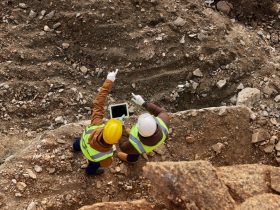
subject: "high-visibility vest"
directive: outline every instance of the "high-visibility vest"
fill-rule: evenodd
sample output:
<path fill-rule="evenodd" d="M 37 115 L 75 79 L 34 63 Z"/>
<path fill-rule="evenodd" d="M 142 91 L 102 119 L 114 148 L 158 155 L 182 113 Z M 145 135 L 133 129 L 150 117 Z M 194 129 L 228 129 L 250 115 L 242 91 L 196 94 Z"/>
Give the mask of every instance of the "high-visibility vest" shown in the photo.
<path fill-rule="evenodd" d="M 97 150 L 92 148 L 88 142 L 93 131 L 98 128 L 102 128 L 106 125 L 103 124 L 101 125 L 96 126 L 92 125 L 88 125 L 83 132 L 81 137 L 80 144 L 80 145 L 82 152 L 87 159 L 93 162 L 99 162 L 103 160 L 113 156 L 113 149 L 107 152 L 101 152 Z"/>
<path fill-rule="evenodd" d="M 133 126 L 130 132 L 129 141 L 139 153 L 139 154 L 148 153 L 152 151 L 158 147 L 162 144 L 163 144 L 167 137 L 169 132 L 168 133 L 168 128 L 166 125 L 160 118 L 156 117 L 155 119 L 157 123 L 157 124 L 161 129 L 163 134 L 162 138 L 156 145 L 152 146 L 148 146 L 143 144 L 140 140 L 138 134 L 138 129 L 137 125 Z"/>

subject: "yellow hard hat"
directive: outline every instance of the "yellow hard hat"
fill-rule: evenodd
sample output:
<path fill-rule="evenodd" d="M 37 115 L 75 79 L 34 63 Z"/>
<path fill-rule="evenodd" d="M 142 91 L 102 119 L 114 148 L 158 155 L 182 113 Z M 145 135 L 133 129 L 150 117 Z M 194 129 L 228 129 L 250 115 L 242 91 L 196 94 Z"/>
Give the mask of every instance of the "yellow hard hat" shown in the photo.
<path fill-rule="evenodd" d="M 115 119 L 111 119 L 105 124 L 103 132 L 103 137 L 104 141 L 108 144 L 113 144 L 117 143 L 120 139 L 122 135 L 122 122 L 119 120 Z"/>

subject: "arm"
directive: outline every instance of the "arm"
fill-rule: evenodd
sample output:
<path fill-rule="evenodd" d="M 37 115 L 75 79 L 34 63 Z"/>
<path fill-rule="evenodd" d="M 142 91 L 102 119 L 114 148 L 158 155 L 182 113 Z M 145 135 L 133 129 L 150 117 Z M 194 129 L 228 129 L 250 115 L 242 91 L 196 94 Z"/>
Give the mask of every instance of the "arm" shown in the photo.
<path fill-rule="evenodd" d="M 129 138 L 122 138 L 119 143 L 120 150 L 125 153 L 128 154 L 139 154 L 137 150 L 131 145 L 128 139 Z"/>
<path fill-rule="evenodd" d="M 137 150 L 130 144 L 129 139 L 130 129 L 125 129 L 124 125 L 123 127 L 123 131 L 122 136 L 119 142 L 119 147 L 122 152 L 129 154 L 139 154 Z"/>
<path fill-rule="evenodd" d="M 144 102 L 144 104 L 142 106 L 151 114 L 162 119 L 165 123 L 168 128 L 170 124 L 170 118 L 168 114 L 165 110 L 165 109 L 158 106 L 153 103 L 149 102 Z"/>
<path fill-rule="evenodd" d="M 104 116 L 105 111 L 104 109 L 105 103 L 107 96 L 109 93 L 113 84 L 113 81 L 106 79 L 104 83 L 96 97 L 93 102 L 93 108 L 92 115 L 91 124 L 97 125 L 102 124 L 102 120 Z"/>
<path fill-rule="evenodd" d="M 114 72 L 109 72 L 107 76 L 107 78 L 103 84 L 93 103 L 93 108 L 92 115 L 91 124 L 97 125 L 102 124 L 102 120 L 104 116 L 105 111 L 104 108 L 106 99 L 111 89 L 112 85 L 116 78 L 117 72 L 118 74 L 118 69 Z"/>
<path fill-rule="evenodd" d="M 153 115 L 162 119 L 168 128 L 170 124 L 170 118 L 167 112 L 162 108 L 158 106 L 153 103 L 149 102 L 145 102 L 145 101 L 142 96 L 138 95 L 135 95 L 133 92 L 132 95 L 133 96 L 132 101 L 133 101 L 137 104 L 144 107 L 149 113 Z"/>

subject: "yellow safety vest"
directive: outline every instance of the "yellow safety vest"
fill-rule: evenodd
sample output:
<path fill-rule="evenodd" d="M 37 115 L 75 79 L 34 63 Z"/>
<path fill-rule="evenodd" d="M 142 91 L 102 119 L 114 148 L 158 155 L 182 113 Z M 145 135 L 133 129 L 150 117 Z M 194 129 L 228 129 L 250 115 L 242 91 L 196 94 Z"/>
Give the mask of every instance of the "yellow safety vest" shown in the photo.
<path fill-rule="evenodd" d="M 113 149 L 107 152 L 101 152 L 97 150 L 92 148 L 88 142 L 93 131 L 98 128 L 102 128 L 106 125 L 103 124 L 101 125 L 96 126 L 92 125 L 88 125 L 83 132 L 82 135 L 80 142 L 80 145 L 82 152 L 87 159 L 93 162 L 99 162 L 103 160 L 113 156 Z"/>
<path fill-rule="evenodd" d="M 158 147 L 162 144 L 163 144 L 166 139 L 167 139 L 169 131 L 168 132 L 168 128 L 166 125 L 160 118 L 156 117 L 155 119 L 157 123 L 157 125 L 161 128 L 163 135 L 162 139 L 156 145 L 152 146 L 148 146 L 143 144 L 140 140 L 138 134 L 138 129 L 137 125 L 133 126 L 130 132 L 129 141 L 139 153 L 139 154 L 148 153 L 152 151 Z"/>

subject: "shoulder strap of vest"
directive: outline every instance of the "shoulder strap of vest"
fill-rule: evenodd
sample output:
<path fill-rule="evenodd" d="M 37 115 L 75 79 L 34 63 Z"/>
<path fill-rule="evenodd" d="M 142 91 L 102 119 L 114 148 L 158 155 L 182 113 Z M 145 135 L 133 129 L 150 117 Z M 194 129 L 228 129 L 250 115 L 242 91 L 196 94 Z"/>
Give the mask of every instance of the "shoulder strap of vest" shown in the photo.
<path fill-rule="evenodd" d="M 91 134 L 93 131 L 94 130 L 97 128 L 101 128 L 104 127 L 104 124 L 100 125 L 90 125 L 86 127 L 85 134 L 88 135 L 86 134 Z"/>
<path fill-rule="evenodd" d="M 139 137 L 138 139 L 136 135 L 135 137 L 132 133 L 133 133 L 132 131 L 129 137 L 131 141 L 132 140 L 137 146 L 141 152 L 141 153 L 145 153 L 145 150 L 142 144 L 139 139 Z M 135 127 L 131 129 L 137 129 Z M 134 133 L 136 133 L 137 136 L 138 131 Z"/>
<path fill-rule="evenodd" d="M 160 118 L 155 117 L 155 119 L 157 123 L 160 127 L 165 135 L 166 136 L 167 136 L 169 132 L 168 131 L 165 126 L 163 126 L 159 119 Z M 162 120 L 161 121 L 164 123 Z"/>

